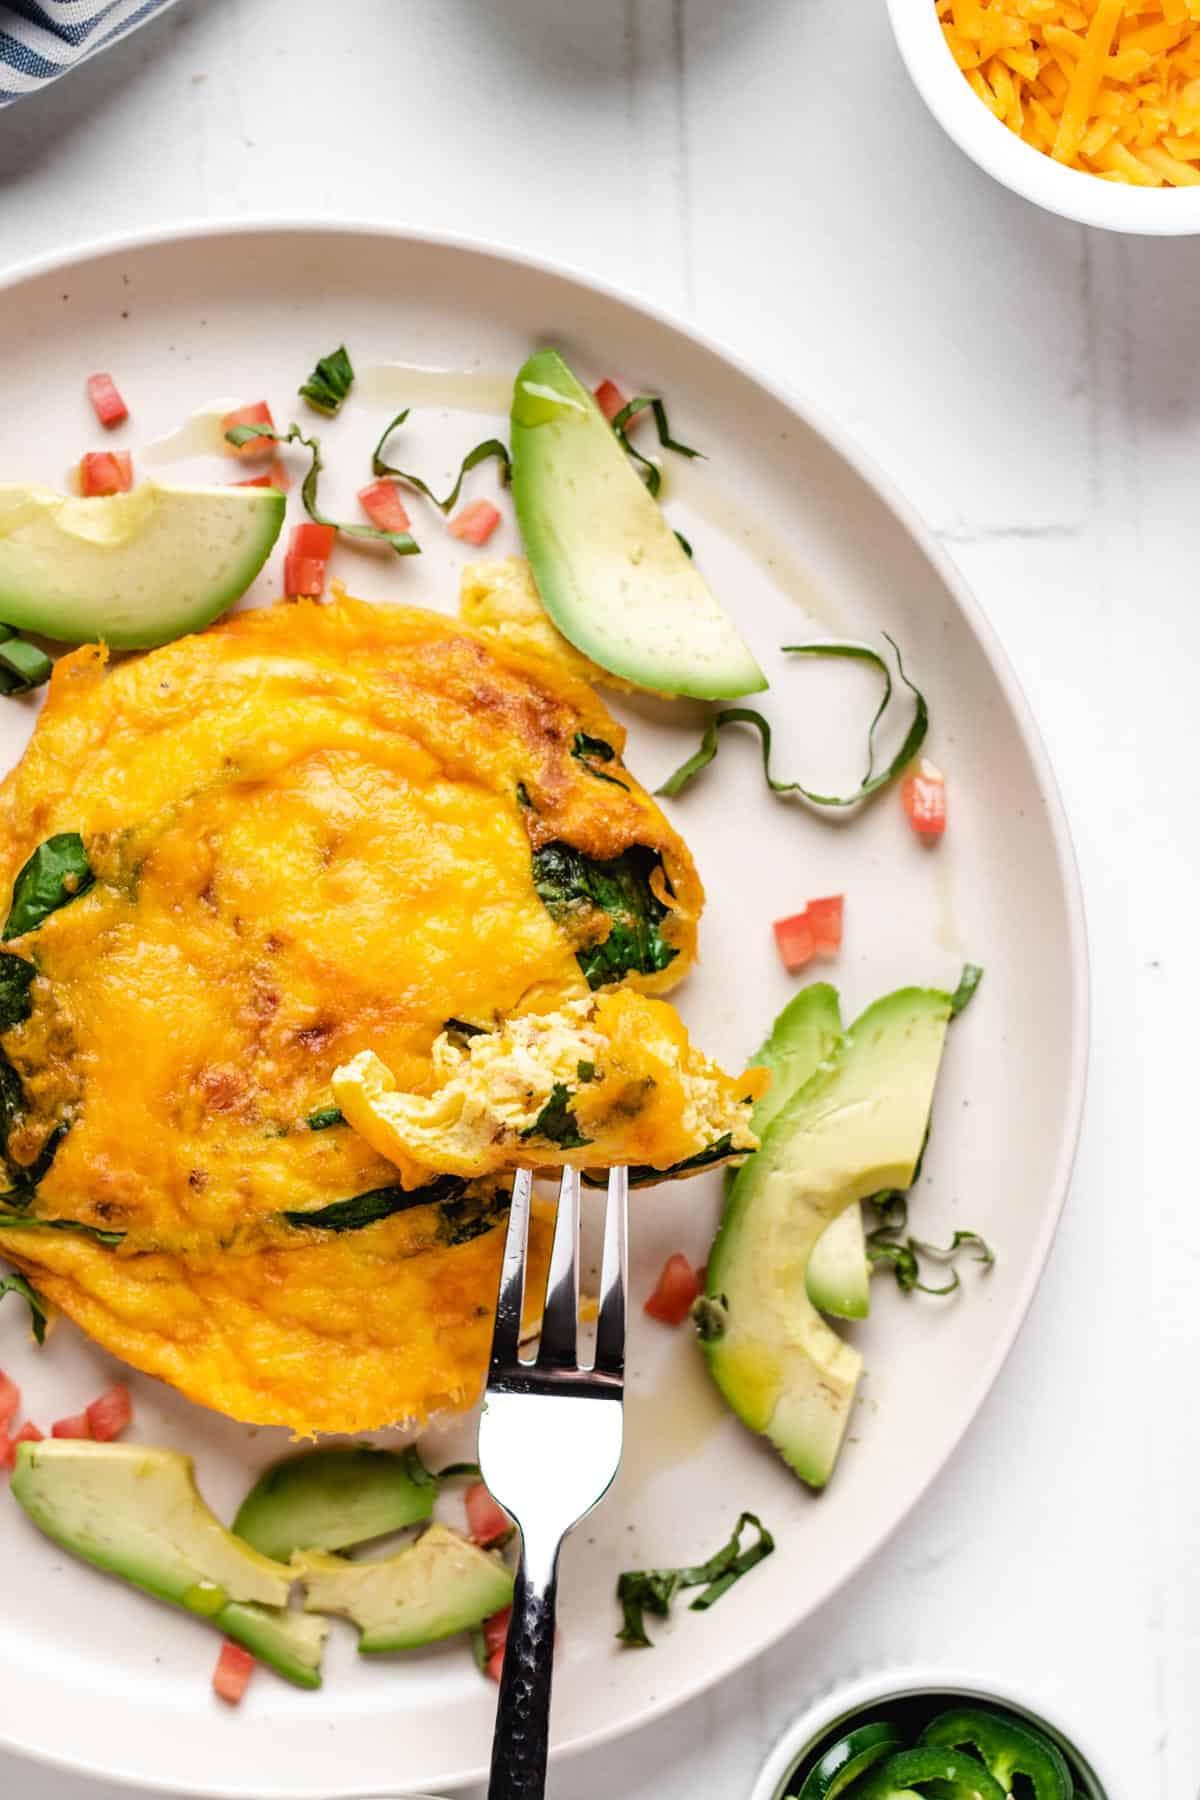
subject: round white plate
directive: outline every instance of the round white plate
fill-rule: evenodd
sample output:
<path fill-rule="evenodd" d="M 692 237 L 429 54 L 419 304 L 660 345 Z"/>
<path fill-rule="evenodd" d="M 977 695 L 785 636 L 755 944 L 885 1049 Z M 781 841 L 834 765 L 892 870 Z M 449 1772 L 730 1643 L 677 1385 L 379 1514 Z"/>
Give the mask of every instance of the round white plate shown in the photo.
<path fill-rule="evenodd" d="M 670 809 L 692 846 L 709 892 L 700 963 L 677 997 L 692 1030 L 731 1067 L 753 1051 L 796 984 L 780 968 L 769 926 L 816 895 L 846 893 L 846 942 L 838 963 L 814 971 L 840 984 L 847 1016 L 898 984 L 954 984 L 965 957 L 988 969 L 979 997 L 951 1035 L 914 1227 L 932 1240 L 969 1225 L 996 1244 L 998 1266 L 948 1301 L 903 1297 L 879 1279 L 871 1321 L 856 1331 L 869 1371 L 842 1464 L 827 1494 L 815 1498 L 722 1407 L 688 1334 L 647 1321 L 640 1306 L 670 1250 L 705 1260 L 720 1196 L 716 1177 L 645 1192 L 635 1202 L 626 1456 L 615 1489 L 565 1549 L 554 1742 L 575 1748 L 648 1720 L 730 1672 L 811 1611 L 879 1546 L 949 1456 L 994 1379 L 1028 1306 L 1063 1200 L 1081 1106 L 1086 1044 L 1086 956 L 1076 870 L 1052 777 L 1024 702 L 984 620 L 923 528 L 837 435 L 698 336 L 597 286 L 496 251 L 368 229 L 291 227 L 214 230 L 116 246 L 19 273 L 0 292 L 6 399 L 0 422 L 0 480 L 64 481 L 71 461 L 100 440 L 82 385 L 93 369 L 112 370 L 134 414 L 115 442 L 137 448 L 172 434 L 195 408 L 268 396 L 281 423 L 296 409 L 327 441 L 326 509 L 349 519 L 381 424 L 409 400 L 418 410 L 395 456 L 441 483 L 469 445 L 502 423 L 505 385 L 532 346 L 555 341 L 588 377 L 667 396 L 675 433 L 710 453 L 703 465 L 670 458 L 664 502 L 770 673 L 779 769 L 820 784 L 857 782 L 875 690 L 866 668 L 785 659 L 777 646 L 817 636 L 894 637 L 931 704 L 930 753 L 949 775 L 950 832 L 932 852 L 913 839 L 893 791 L 854 820 L 820 817 L 765 792 L 755 744 L 727 732 L 717 764 Z M 302 1693 L 261 1671 L 240 1710 L 224 1710 L 209 1691 L 216 1635 L 62 1555 L 0 1497 L 2 1742 L 15 1749 L 132 1783 L 259 1800 L 444 1789 L 478 1775 L 487 1763 L 494 1698 L 461 1642 L 405 1658 L 361 1663 L 349 1632 L 336 1631 L 321 1693 Z M 618 1646 L 614 1585 L 620 1569 L 703 1559 L 723 1541 L 741 1509 L 756 1510 L 777 1536 L 777 1554 L 705 1615 L 683 1610 L 639 1653 Z M 283 1432 L 245 1430 L 135 1376 L 136 1437 L 193 1452 L 204 1491 L 227 1519 L 258 1469 L 287 1448 Z M 38 1355 L 12 1300 L 0 1312 L 0 1362 L 23 1384 L 29 1413 L 44 1424 L 91 1398 L 119 1369 L 68 1326 Z M 412 505 L 425 556 L 404 561 L 339 547 L 333 572 L 364 597 L 453 609 L 463 553 L 430 509 Z M 631 728 L 630 763 L 652 787 L 694 748 L 703 707 L 636 700 L 615 707 Z M 358 393 L 327 431 L 293 397 L 316 357 L 345 341 L 361 373 Z M 0 702 L 0 755 L 18 756 L 35 709 Z M 153 466 L 166 479 L 235 472 L 202 455 Z M 431 1462 L 470 1451 L 469 1420 L 428 1441 Z M 490 552 L 519 548 L 508 501 Z M 387 362 L 450 372 L 462 380 L 379 371 Z M 278 553 L 250 600 L 278 593 Z M 496 495 L 491 467 L 470 478 L 468 493 Z M 185 430 L 167 454 L 195 451 L 203 434 Z"/>

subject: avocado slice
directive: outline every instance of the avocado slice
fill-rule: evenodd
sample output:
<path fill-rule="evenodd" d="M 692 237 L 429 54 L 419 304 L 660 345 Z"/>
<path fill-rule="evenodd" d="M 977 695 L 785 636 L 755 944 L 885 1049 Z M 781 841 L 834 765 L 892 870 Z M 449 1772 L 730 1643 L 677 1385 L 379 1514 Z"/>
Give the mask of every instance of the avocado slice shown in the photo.
<path fill-rule="evenodd" d="M 819 1310 L 831 1316 L 854 1321 L 869 1317 L 871 1269 L 867 1254 L 866 1229 L 861 1205 L 854 1203 L 828 1225 L 814 1247 L 806 1279 L 809 1298 Z"/>
<path fill-rule="evenodd" d="M 556 351 L 544 348 L 527 361 L 516 377 L 511 420 L 512 488 L 518 522 L 539 595 L 552 621 L 574 646 L 605 669 L 636 684 L 672 694 L 722 699 L 765 689 L 768 681 L 628 460 L 595 400 Z"/>
<path fill-rule="evenodd" d="M 319 1688 L 321 1651 L 328 1628 L 287 1608 L 294 1572 L 249 1548 L 221 1525 L 198 1493 L 191 1458 L 172 1452 L 138 1446 L 53 1439 L 19 1446 L 11 1491 L 35 1525 L 62 1547 L 151 1594 L 207 1620 L 295 1684 Z"/>
<path fill-rule="evenodd" d="M 104 641 L 116 649 L 150 648 L 208 625 L 245 592 L 264 565 L 284 523 L 286 500 L 276 489 L 227 487 L 171 488 L 147 481 L 129 493 L 100 498 L 74 498 L 32 485 L 0 486 L 0 618 L 9 624 L 67 642 Z"/>
<path fill-rule="evenodd" d="M 750 1060 L 752 1066 L 763 1066 L 773 1075 L 770 1088 L 755 1104 L 751 1117 L 751 1128 L 761 1139 L 789 1099 L 806 1084 L 820 1064 L 833 1054 L 844 1034 L 838 992 L 830 983 L 813 983 L 799 991 L 777 1016 L 764 1043 Z"/>
<path fill-rule="evenodd" d="M 838 992 L 828 983 L 815 983 L 799 991 L 777 1017 L 768 1037 L 750 1063 L 770 1069 L 773 1079 L 767 1093 L 755 1104 L 750 1126 L 761 1139 L 780 1110 L 834 1050 L 843 1032 Z M 807 1284 L 810 1299 L 821 1311 L 840 1317 L 859 1319 L 869 1316 L 870 1277 L 861 1207 L 854 1205 L 832 1221 L 817 1241 L 808 1269 Z M 727 1177 L 727 1190 L 732 1187 L 735 1171 Z"/>
<path fill-rule="evenodd" d="M 436 1522 L 415 1542 L 387 1559 L 357 1562 L 315 1551 L 295 1553 L 292 1567 L 305 1584 L 305 1611 L 337 1614 L 351 1619 L 360 1629 L 359 1652 L 368 1655 L 420 1647 L 469 1629 L 512 1604 L 513 1575 L 498 1555 L 481 1550 L 448 1528 Z"/>
<path fill-rule="evenodd" d="M 266 1556 L 286 1563 L 295 1550 L 340 1550 L 429 1519 L 439 1487 L 413 1447 L 396 1451 L 353 1445 L 306 1452 L 284 1460 L 267 1469 L 243 1501 L 233 1525 L 233 1533 Z"/>
<path fill-rule="evenodd" d="M 910 988 L 891 994 L 870 1007 L 843 1037 L 835 1051 L 777 1114 L 758 1150 L 737 1173 L 709 1263 L 702 1346 L 715 1379 L 734 1411 L 755 1430 L 768 1436 L 801 1479 L 816 1487 L 826 1484 L 836 1463 L 861 1370 L 861 1356 L 823 1321 L 808 1296 L 806 1278 L 813 1247 L 830 1222 L 857 1201 L 888 1187 L 908 1188 L 922 1148 L 951 1010 L 950 996 L 940 991 Z"/>

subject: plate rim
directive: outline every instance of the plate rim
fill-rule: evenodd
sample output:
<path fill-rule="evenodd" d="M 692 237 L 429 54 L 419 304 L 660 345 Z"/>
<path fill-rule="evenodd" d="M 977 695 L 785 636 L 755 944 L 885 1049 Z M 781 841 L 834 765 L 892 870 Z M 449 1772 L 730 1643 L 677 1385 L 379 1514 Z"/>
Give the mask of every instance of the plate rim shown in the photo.
<path fill-rule="evenodd" d="M 579 266 L 474 234 L 411 228 L 367 216 L 334 219 L 267 214 L 229 218 L 193 217 L 145 230 L 107 234 L 22 261 L 0 272 L 0 296 L 49 274 L 65 273 L 119 254 L 141 254 L 188 242 L 269 235 L 356 238 L 499 260 L 533 275 L 572 284 L 640 316 L 724 363 L 787 409 L 870 489 L 931 564 L 967 623 L 1005 697 L 1032 765 L 1062 880 L 1068 945 L 1071 1051 L 1062 1128 L 1033 1254 L 1006 1328 L 970 1388 L 962 1424 L 914 1490 L 905 1508 L 882 1534 L 867 1542 L 803 1615 L 775 1629 L 728 1665 L 712 1671 L 697 1657 L 694 1681 L 662 1699 L 649 1700 L 634 1718 L 599 1727 L 552 1746 L 553 1765 L 642 1730 L 698 1698 L 726 1675 L 739 1672 L 779 1642 L 863 1572 L 912 1513 L 958 1451 L 1010 1357 L 1040 1286 L 1067 1201 L 1082 1129 L 1090 1053 L 1091 979 L 1085 906 L 1077 853 L 1056 775 L 1032 707 L 999 635 L 945 546 L 890 474 L 819 405 L 812 405 L 792 384 L 764 371 L 719 338 L 671 310 Z M 258 1787 L 159 1782 L 72 1754 L 12 1741 L 0 1720 L 0 1749 L 15 1757 L 148 1793 L 191 1796 L 193 1800 L 258 1800 Z M 437 1785 L 450 1791 L 487 1778 L 487 1768 L 471 1766 L 437 1778 Z M 377 1800 L 379 1785 L 330 1788 L 328 1800 Z"/>

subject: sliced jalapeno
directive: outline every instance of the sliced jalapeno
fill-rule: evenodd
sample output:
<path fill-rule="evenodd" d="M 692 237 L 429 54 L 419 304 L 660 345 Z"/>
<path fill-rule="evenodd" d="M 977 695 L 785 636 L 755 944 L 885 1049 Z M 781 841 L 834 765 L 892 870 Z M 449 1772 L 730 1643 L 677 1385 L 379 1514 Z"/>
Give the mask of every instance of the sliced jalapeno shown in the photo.
<path fill-rule="evenodd" d="M 1054 1742 L 1028 1725 L 1009 1716 L 980 1708 L 958 1707 L 934 1718 L 922 1733 L 921 1743 L 973 1751 L 984 1763 L 991 1774 L 1008 1793 L 1012 1789 L 1014 1775 L 1022 1775 L 1032 1784 L 1035 1800 L 1070 1800 L 1073 1792 L 1072 1778 L 1064 1758 Z"/>
<path fill-rule="evenodd" d="M 925 1744 L 889 1757 L 868 1774 L 854 1789 L 852 1800 L 931 1800 L 931 1794 L 936 1794 L 940 1800 L 1007 1800 L 1006 1791 L 988 1771 L 983 1763 L 961 1751 L 939 1745 Z"/>
<path fill-rule="evenodd" d="M 809 1773 L 795 1795 L 795 1800 L 834 1800 L 843 1795 L 853 1782 L 887 1756 L 900 1749 L 903 1741 L 895 1726 L 879 1720 L 857 1727 L 828 1749 Z"/>

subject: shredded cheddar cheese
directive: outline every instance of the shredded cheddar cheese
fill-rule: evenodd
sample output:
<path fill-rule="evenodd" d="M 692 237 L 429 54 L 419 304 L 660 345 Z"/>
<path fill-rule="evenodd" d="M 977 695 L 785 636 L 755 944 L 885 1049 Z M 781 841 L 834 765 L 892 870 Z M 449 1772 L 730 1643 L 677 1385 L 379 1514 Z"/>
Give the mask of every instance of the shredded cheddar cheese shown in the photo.
<path fill-rule="evenodd" d="M 935 0 L 948 46 L 970 86 L 993 114 L 1029 144 L 1058 161 L 1110 181 L 1148 187 L 1200 186 L 1200 0 Z"/>

